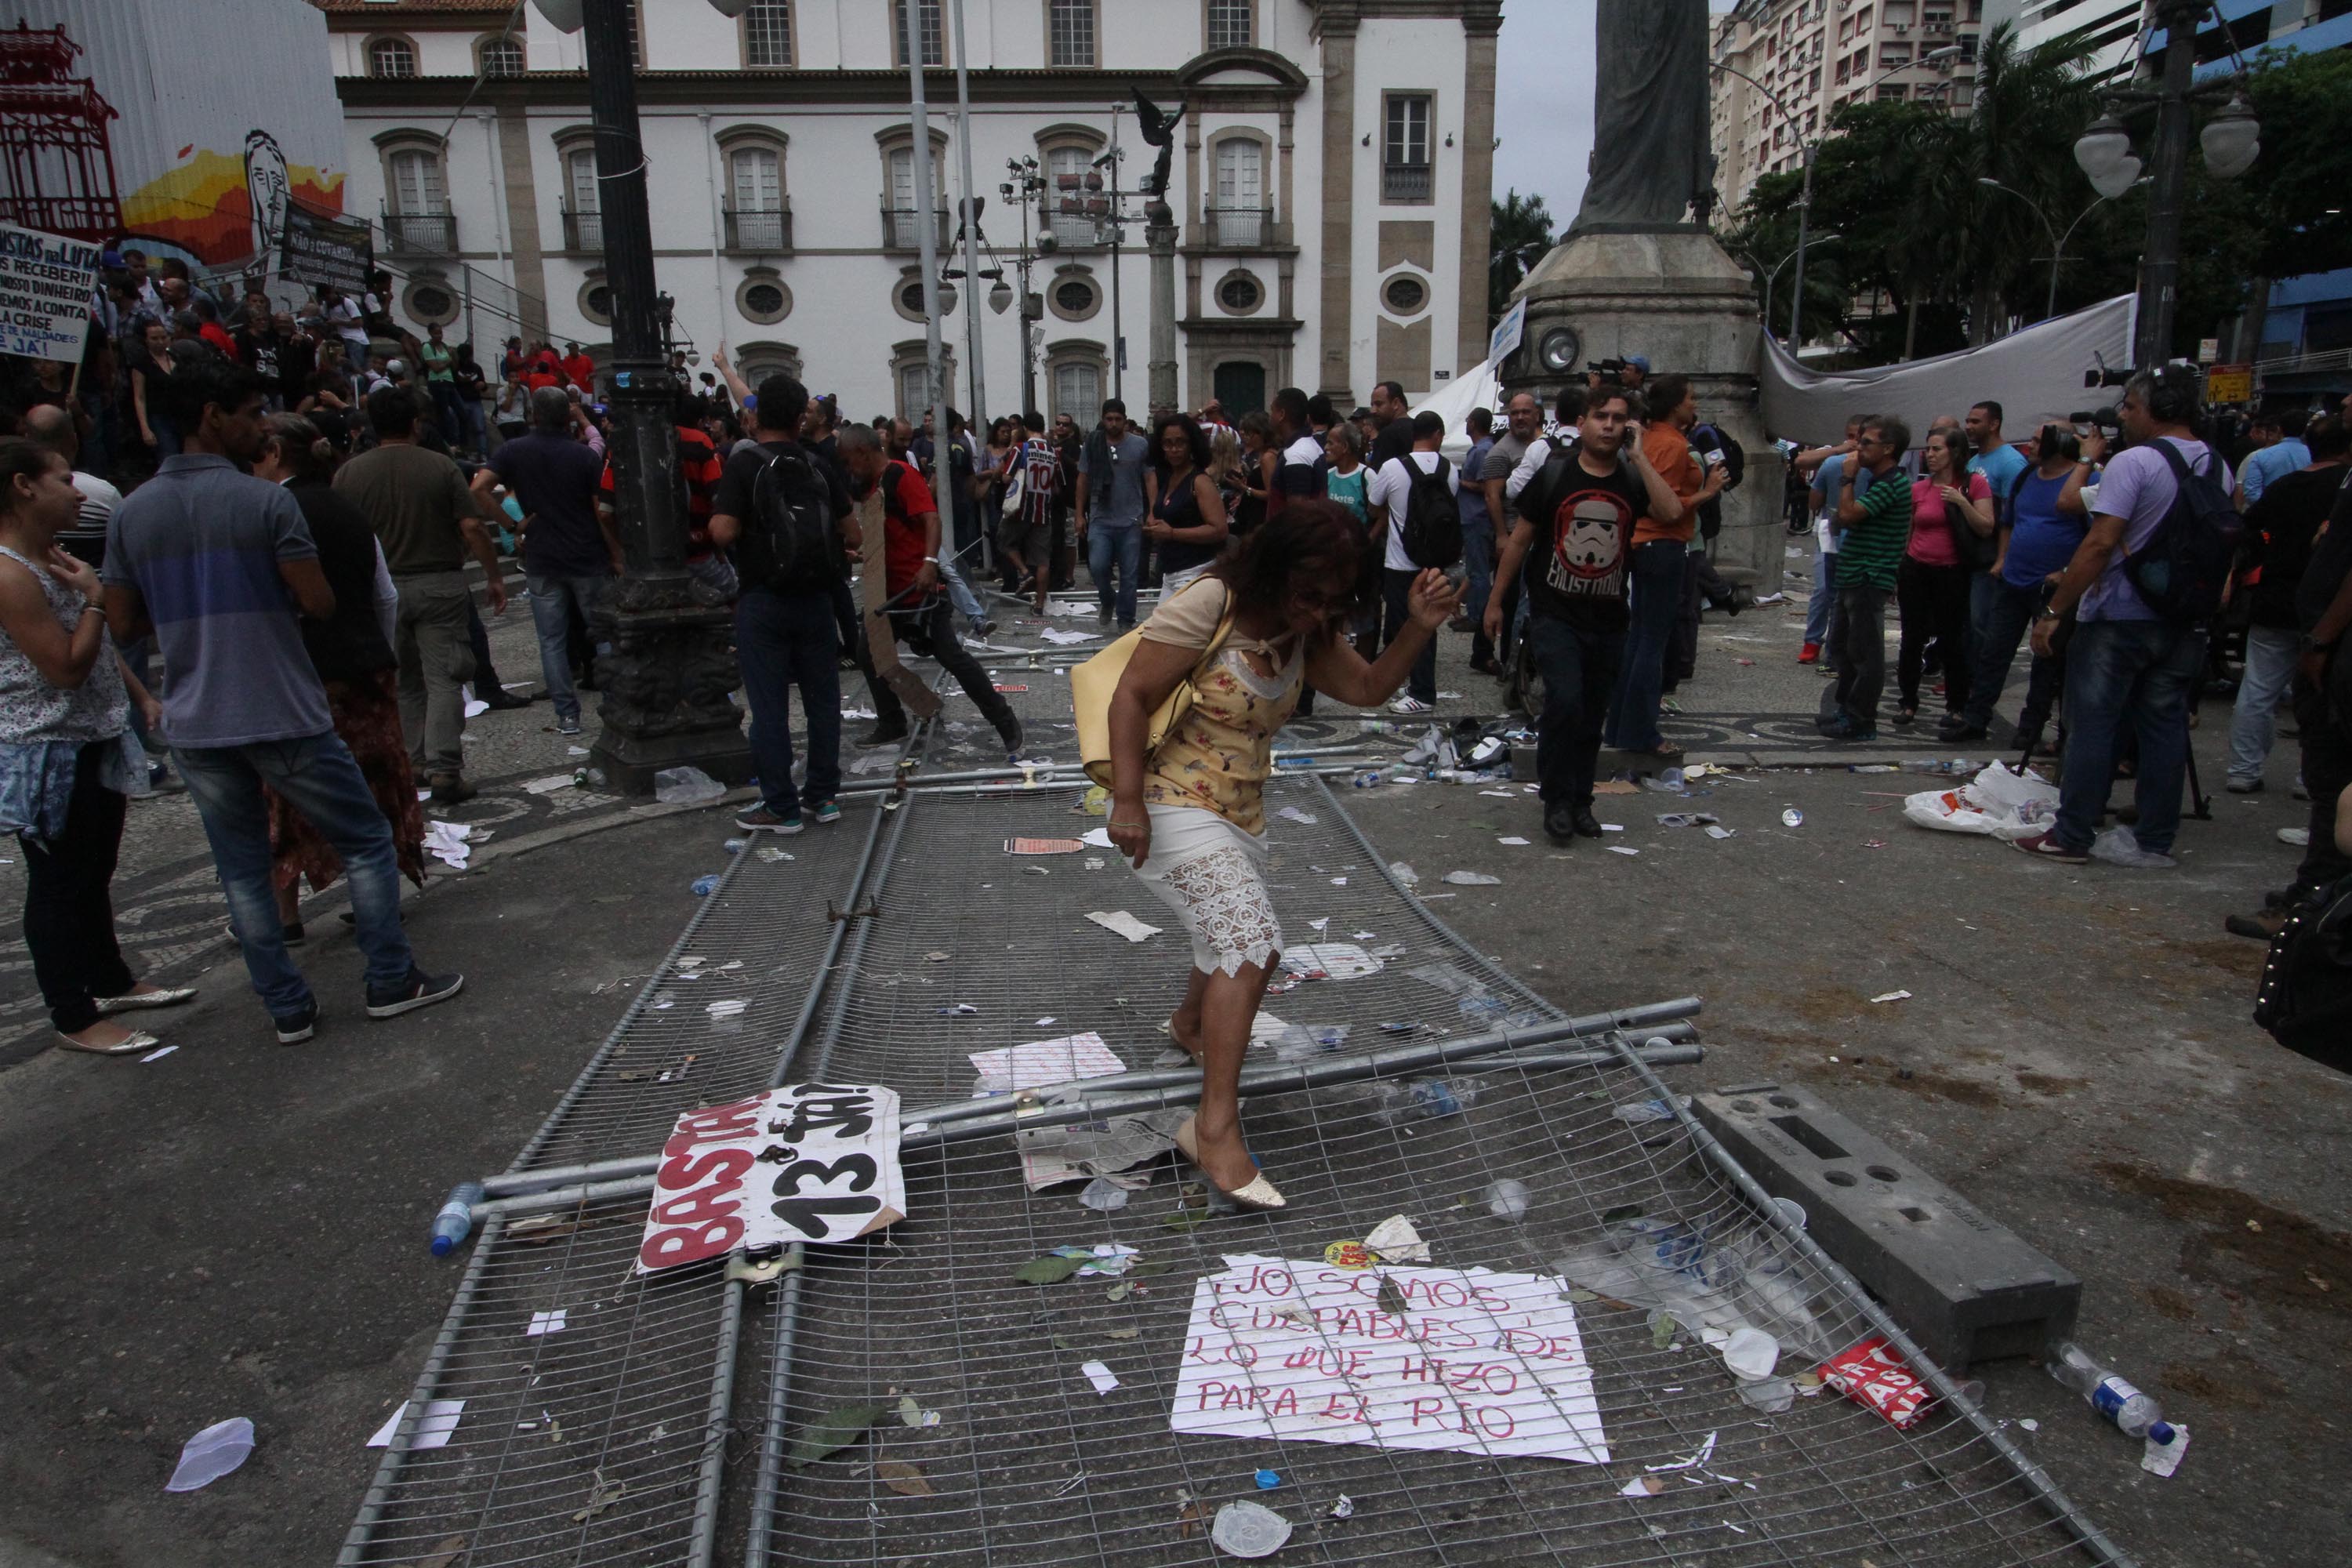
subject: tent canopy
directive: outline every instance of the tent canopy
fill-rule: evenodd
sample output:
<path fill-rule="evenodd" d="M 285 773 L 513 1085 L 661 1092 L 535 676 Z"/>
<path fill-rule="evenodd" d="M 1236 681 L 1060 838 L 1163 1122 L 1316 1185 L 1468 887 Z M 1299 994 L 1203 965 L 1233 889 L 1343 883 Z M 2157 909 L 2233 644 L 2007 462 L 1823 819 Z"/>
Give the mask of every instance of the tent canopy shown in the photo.
<path fill-rule="evenodd" d="M 1502 401 L 1498 380 L 1491 361 L 1484 361 L 1457 375 L 1450 383 L 1412 406 L 1412 412 L 1433 411 L 1445 419 L 1446 430 L 1441 452 L 1457 462 L 1466 454 L 1472 443 L 1465 426 L 1468 415 L 1478 406 L 1498 411 Z"/>

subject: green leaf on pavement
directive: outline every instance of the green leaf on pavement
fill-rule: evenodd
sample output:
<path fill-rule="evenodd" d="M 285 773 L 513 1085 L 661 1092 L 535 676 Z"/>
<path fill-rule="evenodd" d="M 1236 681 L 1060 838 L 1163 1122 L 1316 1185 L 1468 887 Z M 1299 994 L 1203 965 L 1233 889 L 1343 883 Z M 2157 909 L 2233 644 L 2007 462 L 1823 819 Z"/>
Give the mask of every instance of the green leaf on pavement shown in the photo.
<path fill-rule="evenodd" d="M 806 1426 L 789 1455 L 789 1463 L 796 1468 L 826 1458 L 860 1440 L 870 1427 L 886 1415 L 888 1407 L 875 1404 L 857 1404 L 840 1406 L 828 1412 Z"/>
<path fill-rule="evenodd" d="M 1019 1282 L 1038 1285 L 1045 1285 L 1068 1279 L 1091 1259 L 1066 1258 L 1048 1254 L 1034 1259 L 1017 1268 L 1013 1277 Z"/>

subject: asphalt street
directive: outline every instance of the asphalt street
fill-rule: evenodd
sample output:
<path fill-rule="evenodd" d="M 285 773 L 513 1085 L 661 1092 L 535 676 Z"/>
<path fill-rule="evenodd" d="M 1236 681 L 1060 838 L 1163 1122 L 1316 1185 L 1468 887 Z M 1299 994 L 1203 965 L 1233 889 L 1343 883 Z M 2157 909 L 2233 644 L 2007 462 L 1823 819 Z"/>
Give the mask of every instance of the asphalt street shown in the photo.
<path fill-rule="evenodd" d="M 1571 1013 L 1698 992 L 1709 1060 L 1670 1074 L 1681 1089 L 1773 1079 L 1811 1088 L 2084 1279 L 2082 1339 L 2189 1426 L 2194 1447 L 2172 1480 L 2143 1473 L 2136 1448 L 2030 1363 L 1979 1368 L 2010 1435 L 2142 1563 L 2181 1568 L 2240 1561 L 2301 1568 L 2339 1563 L 2352 1530 L 2340 1475 L 2352 1377 L 2341 1352 L 2352 1285 L 2351 1085 L 2273 1047 L 2248 1018 L 2262 948 L 2221 930 L 2293 864 L 2275 831 L 2300 822 L 2291 741 L 2273 754 L 2266 794 L 2216 798 L 2213 819 L 2184 825 L 2176 870 L 2040 866 L 1989 840 L 1926 832 L 1902 820 L 1900 795 L 1929 781 L 1850 770 L 1935 752 L 1895 731 L 1871 750 L 1832 752 L 1811 737 L 1822 678 L 1796 663 L 1796 605 L 1706 620 L 1698 673 L 1668 731 L 1742 776 L 1704 781 L 1689 802 L 1648 793 L 1601 796 L 1609 841 L 1551 848 L 1530 795 L 1436 784 L 1357 791 L 1346 802 L 1386 857 L 1415 865 L 1433 910 L 1472 942 Z M 0 1568 L 244 1568 L 331 1562 L 374 1466 L 363 1441 L 406 1394 L 446 1309 L 456 1269 L 425 1255 L 425 1226 L 454 1179 L 503 1167 L 674 942 L 733 827 L 723 809 L 656 809 L 584 790 L 523 788 L 580 765 L 543 703 L 475 720 L 467 752 L 483 797 L 446 816 L 492 831 L 473 868 L 435 880 L 407 909 L 421 957 L 468 974 L 456 1003 L 386 1024 L 362 1020 L 355 949 L 324 900 L 300 956 L 327 1008 L 313 1045 L 276 1047 L 228 943 L 203 839 L 184 795 L 135 805 L 116 891 L 135 969 L 204 985 L 196 1005 L 152 1019 L 175 1052 L 147 1063 L 51 1051 L 20 943 L 0 952 L 0 1230 L 8 1325 L 0 1352 Z M 184 1438 L 235 1414 L 254 1419 L 259 1445 L 242 1470 L 200 1492 L 162 1490 Z M 1446 712 L 1493 711 L 1492 684 L 1466 669 L 1467 638 L 1445 638 L 1440 680 Z M 537 674 L 526 616 L 510 610 L 492 637 L 507 680 Z M 2228 706 L 2210 700 L 2195 737 L 2204 777 L 2218 785 Z M 1732 837 L 1657 824 L 1660 812 L 1715 812 Z M 1306 739 L 1347 744 L 1352 724 L 1327 714 Z M 1494 887 L 1443 887 L 1454 868 L 1501 878 Z M 1031 749 L 1066 756 L 1066 731 L 1040 731 Z"/>

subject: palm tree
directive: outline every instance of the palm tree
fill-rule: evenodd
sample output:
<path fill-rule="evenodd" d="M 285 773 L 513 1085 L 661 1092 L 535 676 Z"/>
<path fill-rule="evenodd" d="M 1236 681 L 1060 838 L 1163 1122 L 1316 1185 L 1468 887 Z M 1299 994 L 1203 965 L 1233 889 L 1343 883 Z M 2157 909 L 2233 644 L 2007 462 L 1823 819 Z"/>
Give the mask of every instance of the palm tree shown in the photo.
<path fill-rule="evenodd" d="M 1527 273 L 1553 246 L 1553 222 L 1541 195 L 1523 196 L 1512 187 L 1503 199 L 1492 202 L 1488 296 L 1490 330 L 1508 306 L 1512 294 Z"/>
<path fill-rule="evenodd" d="M 2088 197 L 2087 184 L 2072 157 L 2073 143 L 2098 111 L 2095 89 L 2083 69 L 2092 51 L 2086 33 L 2077 31 L 2031 47 L 2023 46 L 2011 24 L 2004 22 L 1985 34 L 1979 51 L 1963 166 L 1945 173 L 1965 173 L 1967 188 L 1946 193 L 1966 216 L 1966 227 L 1953 238 L 1957 254 L 1971 280 L 1970 342 L 1989 342 L 2006 314 L 2002 300 L 2035 269 L 2032 259 L 2049 244 L 2041 224 L 2026 203 L 1978 183 L 1991 178 L 2041 205 L 2053 217 L 2079 211 Z"/>

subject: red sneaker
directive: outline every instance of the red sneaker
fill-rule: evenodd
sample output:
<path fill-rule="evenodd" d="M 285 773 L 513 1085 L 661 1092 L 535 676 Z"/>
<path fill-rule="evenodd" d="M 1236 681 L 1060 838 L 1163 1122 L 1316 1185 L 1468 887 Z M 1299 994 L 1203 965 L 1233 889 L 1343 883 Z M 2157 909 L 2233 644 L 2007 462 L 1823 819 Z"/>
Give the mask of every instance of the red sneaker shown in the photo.
<path fill-rule="evenodd" d="M 1808 642 L 1802 646 L 1798 660 L 1799 664 L 1812 664 L 1818 661 L 1820 654 L 1820 647 L 1817 643 Z"/>

